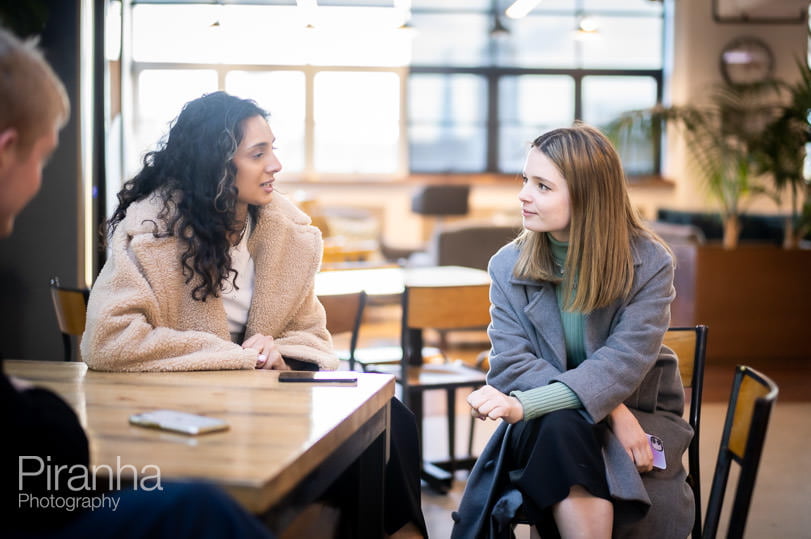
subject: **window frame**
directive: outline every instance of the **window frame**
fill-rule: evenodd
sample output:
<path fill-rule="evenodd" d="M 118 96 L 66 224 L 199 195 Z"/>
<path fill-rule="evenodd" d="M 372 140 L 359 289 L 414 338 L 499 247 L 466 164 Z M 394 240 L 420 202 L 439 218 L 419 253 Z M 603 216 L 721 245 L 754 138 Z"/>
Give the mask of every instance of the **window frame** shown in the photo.
<path fill-rule="evenodd" d="M 542 75 L 568 76 L 572 78 L 574 90 L 574 120 L 582 117 L 583 103 L 583 78 L 588 76 L 635 77 L 651 77 L 656 83 L 656 102 L 662 102 L 666 91 L 664 85 L 667 61 L 668 11 L 662 9 L 662 67 L 654 69 L 548 68 L 506 67 L 495 65 L 493 56 L 489 65 L 477 66 L 407 65 L 403 66 L 295 65 L 139 61 L 123 56 L 122 86 L 128 86 L 122 93 L 122 107 L 128 114 L 124 118 L 124 137 L 122 151 L 124 164 L 140 161 L 132 158 L 134 153 L 142 153 L 152 148 L 135 148 L 128 144 L 134 133 L 134 119 L 139 118 L 138 77 L 143 70 L 212 70 L 217 72 L 217 88 L 224 91 L 227 72 L 234 71 L 295 71 L 304 73 L 305 82 L 304 168 L 300 171 L 286 173 L 292 180 L 317 181 L 382 181 L 403 179 L 413 176 L 460 174 L 488 176 L 513 174 L 499 169 L 500 122 L 499 117 L 499 80 L 505 76 Z M 395 173 L 338 173 L 315 170 L 314 78 L 316 74 L 324 71 L 369 72 L 390 72 L 395 74 L 400 82 L 400 91 L 397 160 Z M 442 75 L 465 74 L 484 77 L 486 90 L 485 141 L 486 153 L 484 169 L 473 172 L 456 172 L 421 170 L 413 173 L 409 154 L 411 122 L 408 113 L 410 76 L 436 73 Z M 455 7 L 447 9 L 430 9 L 412 8 L 411 13 L 447 13 L 486 12 L 493 16 L 504 17 L 500 0 L 493 0 L 488 11 L 482 7 Z M 653 141 L 652 170 L 640 178 L 661 175 L 664 136 L 656 136 Z M 127 2 L 122 2 L 125 36 L 132 32 L 130 11 L 135 3 L 163 3 L 146 0 Z M 608 16 L 650 16 L 640 12 L 607 10 Z M 495 49 L 496 37 L 489 36 L 491 54 Z M 541 16 L 555 14 L 553 10 L 528 15 Z M 131 46 L 122 41 L 123 48 L 131 53 Z M 582 0 L 577 0 L 577 5 L 582 6 Z M 189 0 L 189 4 L 198 3 L 193 0 Z"/>
<path fill-rule="evenodd" d="M 300 171 L 287 173 L 288 177 L 309 181 L 322 180 L 336 180 L 352 178 L 391 180 L 403 177 L 408 175 L 408 141 L 406 107 L 407 99 L 408 67 L 340 66 L 248 64 L 236 64 L 132 61 L 132 96 L 133 118 L 139 118 L 139 88 L 137 82 L 140 75 L 144 71 L 177 70 L 211 70 L 217 72 L 217 89 L 224 92 L 227 73 L 234 71 L 271 72 L 282 71 L 293 71 L 303 73 L 305 80 L 304 168 Z M 315 107 L 314 82 L 316 75 L 322 72 L 355 72 L 392 73 L 399 79 L 400 101 L 397 158 L 395 173 L 368 173 L 364 172 L 340 173 L 315 170 L 315 124 L 314 111 Z M 130 150 L 145 152 L 149 148 L 135 149 Z"/>
<path fill-rule="evenodd" d="M 481 173 L 509 174 L 513 172 L 498 170 L 500 134 L 499 113 L 499 79 L 504 76 L 539 75 L 555 75 L 572 77 L 574 84 L 574 120 L 582 117 L 583 104 L 582 85 L 583 78 L 588 76 L 635 77 L 650 77 L 656 81 L 656 98 L 659 103 L 663 98 L 663 85 L 664 75 L 661 69 L 571 69 L 543 68 L 538 69 L 511 67 L 461 67 L 421 66 L 415 65 L 410 68 L 409 75 L 432 74 L 446 75 L 467 74 L 485 77 L 487 90 L 486 117 L 487 148 L 486 167 Z M 661 143 L 654 143 L 654 175 L 660 172 L 661 153 Z"/>

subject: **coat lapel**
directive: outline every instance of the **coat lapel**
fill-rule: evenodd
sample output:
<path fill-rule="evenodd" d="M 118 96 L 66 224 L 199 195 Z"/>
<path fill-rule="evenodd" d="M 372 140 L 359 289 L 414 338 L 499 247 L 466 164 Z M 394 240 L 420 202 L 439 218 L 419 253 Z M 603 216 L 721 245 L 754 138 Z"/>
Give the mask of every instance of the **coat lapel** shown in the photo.
<path fill-rule="evenodd" d="M 524 308 L 525 314 L 534 327 L 539 340 L 539 354 L 547 360 L 557 365 L 560 370 L 566 370 L 566 355 L 564 346 L 565 340 L 554 286 L 549 283 L 524 284 L 527 297 L 527 303 Z M 549 357 L 547 350 L 552 352 L 553 357 Z"/>

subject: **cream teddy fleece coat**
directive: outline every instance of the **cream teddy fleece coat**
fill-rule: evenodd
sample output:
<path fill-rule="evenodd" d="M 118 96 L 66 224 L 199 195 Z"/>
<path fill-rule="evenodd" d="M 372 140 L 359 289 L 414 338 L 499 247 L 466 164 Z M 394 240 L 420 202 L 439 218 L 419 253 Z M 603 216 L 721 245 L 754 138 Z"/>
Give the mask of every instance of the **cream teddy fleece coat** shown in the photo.
<path fill-rule="evenodd" d="M 157 217 L 163 201 L 153 196 L 132 204 L 111 238 L 110 254 L 92 289 L 88 305 L 86 327 L 81 343 L 82 357 L 91 369 L 110 371 L 181 371 L 255 368 L 258 352 L 231 342 L 224 305 L 220 297 L 209 297 L 204 301 L 195 301 L 191 295 L 196 278 L 186 285 L 180 257 L 186 247 L 174 236 L 155 238 L 155 224 L 163 226 Z M 293 358 L 317 364 L 322 369 L 335 369 L 338 364 L 326 326 L 325 312 L 314 292 L 314 277 L 320 266 L 322 243 L 320 230 L 310 225 L 310 218 L 277 192 L 269 204 L 262 208 L 247 245 L 256 267 L 254 292 L 246 327 L 246 338 L 257 333 L 273 337 L 283 357 Z"/>

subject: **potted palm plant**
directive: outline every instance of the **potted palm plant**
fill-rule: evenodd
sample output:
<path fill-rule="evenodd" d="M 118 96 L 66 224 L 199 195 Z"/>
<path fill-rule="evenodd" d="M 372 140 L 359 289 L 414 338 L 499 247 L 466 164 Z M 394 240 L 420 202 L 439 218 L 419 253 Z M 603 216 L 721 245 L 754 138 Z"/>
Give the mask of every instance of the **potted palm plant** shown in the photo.
<path fill-rule="evenodd" d="M 796 246 L 811 221 L 811 209 L 806 192 L 804 210 L 802 205 L 803 191 L 809 189 L 803 174 L 805 147 L 811 132 L 807 115 L 811 107 L 811 72 L 804 63 L 800 63 L 801 75 L 795 84 L 774 80 L 746 86 L 718 86 L 704 105 L 658 106 L 651 109 L 625 113 L 608 129 L 621 150 L 625 139 L 656 132 L 657 124 L 671 127 L 683 135 L 693 171 L 701 177 L 711 198 L 717 203 L 724 226 L 723 246 L 708 244 L 691 247 L 678 261 L 682 269 L 676 288 L 682 318 L 676 322 L 686 325 L 700 323 L 710 325 L 713 335 L 708 357 L 713 362 L 757 362 L 776 359 L 806 359 L 811 356 L 811 342 L 802 335 L 811 324 L 811 306 L 797 299 L 811 297 L 811 281 L 807 278 L 811 267 L 811 249 L 781 249 L 773 245 L 754 244 L 738 245 L 739 220 L 752 196 L 767 195 L 779 201 L 788 194 L 791 213 L 786 222 L 784 247 Z"/>
<path fill-rule="evenodd" d="M 663 124 L 676 130 L 683 136 L 690 156 L 689 169 L 701 178 L 709 196 L 717 203 L 724 229 L 723 244 L 726 249 L 736 248 L 740 232 L 740 219 L 752 197 L 767 192 L 766 183 L 759 173 L 754 151 L 759 143 L 759 137 L 776 113 L 774 100 L 769 98 L 778 91 L 773 81 L 749 85 L 715 87 L 707 104 L 703 105 L 670 106 L 658 105 L 649 109 L 632 111 L 623 114 L 608 126 L 607 131 L 621 149 L 625 140 L 639 140 L 639 137 L 652 136 Z"/>
<path fill-rule="evenodd" d="M 786 219 L 784 230 L 784 247 L 794 249 L 811 229 L 811 202 L 808 195 L 808 184 L 804 175 L 805 147 L 811 140 L 811 124 L 809 124 L 809 111 L 811 111 L 811 69 L 806 62 L 797 61 L 800 77 L 795 83 L 776 82 L 776 87 L 789 97 L 777 109 L 777 113 L 760 134 L 753 155 L 757 171 L 771 176 L 773 183 L 773 198 L 779 202 L 785 192 L 789 193 L 790 214 Z M 803 208 L 801 196 L 805 190 L 805 208 Z"/>

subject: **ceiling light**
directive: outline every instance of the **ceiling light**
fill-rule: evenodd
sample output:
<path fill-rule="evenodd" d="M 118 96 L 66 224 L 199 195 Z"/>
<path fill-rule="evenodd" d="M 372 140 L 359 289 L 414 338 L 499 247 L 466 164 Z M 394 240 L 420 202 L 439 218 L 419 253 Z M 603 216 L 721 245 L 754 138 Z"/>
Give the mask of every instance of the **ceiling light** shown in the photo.
<path fill-rule="evenodd" d="M 578 24 L 575 30 L 574 39 L 578 41 L 587 41 L 596 39 L 600 37 L 598 21 L 594 17 L 588 16 L 580 16 L 578 20 Z"/>
<path fill-rule="evenodd" d="M 578 28 L 584 32 L 592 33 L 597 32 L 599 28 L 599 24 L 597 20 L 593 17 L 587 16 L 582 16 L 579 21 Z"/>
<path fill-rule="evenodd" d="M 540 0 L 517 0 L 505 10 L 505 14 L 510 18 L 517 19 L 524 17 L 536 6 L 540 3 Z"/>

